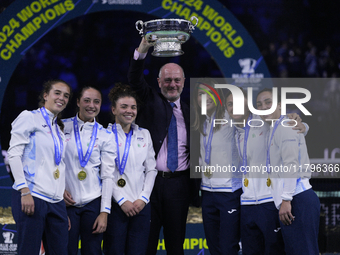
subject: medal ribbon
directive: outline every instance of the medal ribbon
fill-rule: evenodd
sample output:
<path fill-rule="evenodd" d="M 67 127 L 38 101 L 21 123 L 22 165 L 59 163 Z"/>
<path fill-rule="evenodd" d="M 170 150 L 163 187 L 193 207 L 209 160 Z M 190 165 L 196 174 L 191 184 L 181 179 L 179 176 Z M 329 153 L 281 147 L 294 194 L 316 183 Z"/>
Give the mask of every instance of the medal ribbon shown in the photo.
<path fill-rule="evenodd" d="M 276 122 L 273 129 L 268 145 L 267 150 L 267 156 L 266 161 L 267 171 L 269 174 L 270 170 L 269 172 L 270 158 L 270 152 L 271 142 L 273 138 L 275 132 L 277 128 L 281 122 L 284 117 L 285 116 L 281 115 L 279 120 L 277 121 Z"/>
<path fill-rule="evenodd" d="M 133 129 L 131 128 L 127 136 L 125 144 L 124 152 L 121 163 L 120 161 L 120 157 L 119 148 L 118 135 L 116 123 L 115 122 L 113 126 L 112 124 L 112 130 L 115 135 L 117 148 L 117 156 L 115 160 L 116 164 L 118 167 L 120 175 L 122 175 L 124 172 L 126 165 L 130 147 L 131 143 L 131 138 L 133 133 Z"/>
<path fill-rule="evenodd" d="M 243 147 L 243 152 L 242 157 L 243 161 L 242 166 L 243 164 L 244 169 L 243 173 L 246 174 L 245 168 L 247 165 L 247 142 L 250 130 L 250 125 L 249 127 L 248 122 L 252 119 L 252 115 L 251 112 L 247 120 L 245 127 L 245 131 Z M 240 135 L 238 138 L 238 145 L 239 153 L 241 156 L 240 141 Z M 238 133 L 240 132 L 238 131 L 237 131 Z"/>
<path fill-rule="evenodd" d="M 208 142 L 206 144 L 206 136 L 203 136 L 203 140 L 205 151 L 205 161 L 207 164 L 208 165 L 210 164 L 211 152 L 211 146 L 213 135 L 213 125 L 215 117 L 216 112 L 215 112 L 211 120 L 211 126 L 208 138 Z M 205 135 L 206 134 L 207 124 L 205 120 L 203 127 L 203 131 Z"/>
<path fill-rule="evenodd" d="M 82 145 L 81 142 L 79 128 L 77 118 L 77 116 L 75 116 L 73 120 L 73 124 L 75 136 L 75 139 L 77 147 L 79 161 L 82 168 L 84 168 L 88 162 L 91 155 L 92 154 L 95 143 L 96 137 L 97 137 L 98 123 L 97 123 L 94 118 L 94 125 L 91 138 L 85 157 L 83 155 Z"/>
<path fill-rule="evenodd" d="M 57 123 L 57 118 L 55 121 L 56 132 L 59 139 L 60 144 L 60 148 L 59 148 L 57 140 L 52 131 L 52 128 L 47 111 L 46 111 L 45 107 L 41 107 L 43 108 L 40 108 L 42 114 L 45 120 L 45 121 L 49 128 L 54 142 L 55 156 L 55 161 L 56 165 L 59 165 L 61 161 L 61 156 L 63 152 L 63 142 L 60 134 L 59 131 Z"/>

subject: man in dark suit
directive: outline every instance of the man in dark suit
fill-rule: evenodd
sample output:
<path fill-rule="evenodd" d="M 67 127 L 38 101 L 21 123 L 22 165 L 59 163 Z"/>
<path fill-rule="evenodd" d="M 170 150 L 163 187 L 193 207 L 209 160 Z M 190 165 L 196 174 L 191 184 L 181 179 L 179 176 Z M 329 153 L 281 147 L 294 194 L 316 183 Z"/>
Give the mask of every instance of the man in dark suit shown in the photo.
<path fill-rule="evenodd" d="M 183 69 L 178 65 L 174 63 L 169 63 L 161 67 L 157 80 L 161 93 L 158 93 L 153 87 L 148 85 L 144 78 L 143 72 L 144 68 L 144 60 L 151 45 L 143 38 L 130 63 L 128 74 L 128 80 L 130 85 L 137 93 L 142 103 L 137 116 L 136 123 L 140 126 L 150 131 L 156 156 L 158 174 L 156 178 L 152 194 L 150 199 L 151 205 L 151 224 L 147 255 L 156 254 L 160 230 L 162 226 L 164 235 L 166 251 L 168 255 L 179 255 L 184 254 L 183 247 L 183 243 L 185 238 L 186 222 L 191 191 L 190 189 L 189 134 L 190 124 L 189 107 L 180 98 L 184 85 L 185 79 Z M 176 127 L 174 132 L 174 122 Z"/>

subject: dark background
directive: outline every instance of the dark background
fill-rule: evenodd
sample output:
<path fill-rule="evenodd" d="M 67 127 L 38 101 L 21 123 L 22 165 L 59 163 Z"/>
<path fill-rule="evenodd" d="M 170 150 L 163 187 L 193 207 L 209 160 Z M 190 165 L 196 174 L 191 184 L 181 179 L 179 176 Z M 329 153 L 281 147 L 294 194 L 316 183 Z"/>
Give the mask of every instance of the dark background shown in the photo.
<path fill-rule="evenodd" d="M 138 19 L 145 21 L 154 19 L 155 16 L 135 12 L 117 11 L 107 11 L 78 17 L 55 28 L 38 41 L 23 57 L 13 74 L 6 90 L 1 108 L 0 121 L 1 148 L 7 150 L 9 145 L 11 122 L 25 109 L 32 110 L 38 108 L 38 97 L 44 81 L 53 78 L 60 78 L 70 82 L 76 94 L 82 86 L 91 85 L 99 86 L 103 94 L 103 101 L 99 121 L 105 128 L 110 121 L 110 107 L 107 94 L 116 82 L 128 82 L 126 77 L 130 57 L 141 39 L 135 28 L 135 23 Z M 306 77 L 313 78 L 340 78 L 340 0 L 318 0 L 231 0 L 222 2 L 245 27 L 256 43 L 265 60 L 272 77 L 291 78 Z M 326 150 L 328 159 L 333 150 L 338 152 L 334 155 L 339 159 L 340 147 L 339 127 L 340 123 L 340 86 L 339 79 L 335 79 L 326 84 L 310 84 L 308 88 L 313 96 L 306 108 L 312 112 L 312 117 L 303 116 L 303 120 L 309 124 L 310 130 L 306 137 L 310 158 L 324 158 Z M 180 57 L 168 58 L 147 57 L 145 75 L 148 82 L 157 86 L 156 79 L 160 66 L 168 62 L 176 62 L 183 66 L 187 78 L 194 77 L 222 77 L 221 72 L 211 56 L 192 36 L 182 47 L 186 55 Z M 339 228 L 334 228 L 340 225 L 339 207 L 340 179 L 311 179 L 313 189 L 317 191 L 322 204 L 320 235 L 320 251 L 339 251 Z M 64 113 L 64 118 L 75 116 L 75 95 Z M 0 0 L 0 14 L 13 0 Z M 189 78 L 182 98 L 189 101 Z"/>
<path fill-rule="evenodd" d="M 14 72 L 7 86 L 2 105 L 0 117 L 1 133 L 1 148 L 7 150 L 9 144 L 11 123 L 22 110 L 32 110 L 38 108 L 38 96 L 44 81 L 54 78 L 64 79 L 72 85 L 75 95 L 82 86 L 94 85 L 100 88 L 103 94 L 103 102 L 98 121 L 105 127 L 111 122 L 110 107 L 107 94 L 116 82 L 128 82 L 126 77 L 130 57 L 140 41 L 140 37 L 135 28 L 136 20 L 152 20 L 154 16 L 142 13 L 122 11 L 107 11 L 82 16 L 54 28 L 28 50 Z M 339 1 L 304 0 L 242 1 L 231 1 L 220 1 L 232 12 L 248 31 L 256 43 L 264 58 L 272 77 L 340 77 L 340 28 Z M 312 112 L 312 117 L 303 116 L 303 120 L 309 124 L 311 128 L 306 138 L 311 158 L 323 158 L 325 149 L 330 152 L 339 146 L 340 138 L 337 134 L 340 121 L 340 84 L 337 80 L 326 85 L 311 84 L 308 88 L 311 92 L 312 98 L 307 108 Z M 156 79 L 160 66 L 168 62 L 176 62 L 183 66 L 187 78 L 193 77 L 222 77 L 221 72 L 211 56 L 192 36 L 182 47 L 186 55 L 180 57 L 168 58 L 147 57 L 145 75 L 148 82 L 157 86 Z M 74 96 L 64 113 L 63 118 L 74 116 L 76 107 L 76 96 Z M 187 79 L 183 99 L 189 101 L 189 79 Z M 1 0 L 0 12 L 13 1 Z"/>

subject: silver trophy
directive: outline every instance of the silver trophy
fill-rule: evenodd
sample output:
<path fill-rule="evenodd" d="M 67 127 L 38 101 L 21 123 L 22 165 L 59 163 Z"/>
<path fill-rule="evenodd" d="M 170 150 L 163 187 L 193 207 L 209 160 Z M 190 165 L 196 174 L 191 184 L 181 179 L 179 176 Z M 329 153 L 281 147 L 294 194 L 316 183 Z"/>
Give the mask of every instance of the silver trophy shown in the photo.
<path fill-rule="evenodd" d="M 194 25 L 189 21 L 182 19 L 161 19 L 153 20 L 145 22 L 138 20 L 135 25 L 142 37 L 144 36 L 146 40 L 154 46 L 154 50 L 152 53 L 153 56 L 165 57 L 169 57 L 178 56 L 184 54 L 181 48 L 181 44 L 186 42 L 189 38 L 195 27 L 198 23 L 198 17 L 192 16 L 190 20 L 192 21 L 194 20 L 196 21 Z"/>

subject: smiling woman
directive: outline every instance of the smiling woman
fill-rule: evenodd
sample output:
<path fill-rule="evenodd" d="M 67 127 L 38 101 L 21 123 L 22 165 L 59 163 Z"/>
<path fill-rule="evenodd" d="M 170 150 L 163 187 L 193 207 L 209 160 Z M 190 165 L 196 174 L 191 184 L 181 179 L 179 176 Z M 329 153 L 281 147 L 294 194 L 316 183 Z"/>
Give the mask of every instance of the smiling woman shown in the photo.
<path fill-rule="evenodd" d="M 47 110 L 51 111 L 54 115 L 58 115 L 66 106 L 69 100 L 70 94 L 69 88 L 63 83 L 62 82 L 58 82 L 54 84 L 49 92 L 50 93 L 44 92 L 43 96 L 44 102 L 44 106 Z"/>
<path fill-rule="evenodd" d="M 138 126 L 134 123 L 137 113 L 137 98 L 136 94 L 128 85 L 116 84 L 110 91 L 109 96 L 112 106 L 112 112 L 115 117 L 115 123 L 108 126 L 108 130 L 114 132 L 117 155 L 114 177 L 113 192 L 112 212 L 108 218 L 108 226 L 104 236 L 104 244 L 103 248 L 105 254 L 145 254 L 147 245 L 150 227 L 151 210 L 149 202 L 151 193 L 157 173 L 156 168 L 155 153 L 153 147 L 151 137 L 149 131 Z"/>
<path fill-rule="evenodd" d="M 234 156 L 236 151 L 236 147 L 234 139 L 234 129 L 228 125 L 214 125 L 215 120 L 230 120 L 229 116 L 221 102 L 224 102 L 224 94 L 222 89 L 213 89 L 218 82 L 211 78 L 196 79 L 193 97 L 194 118 L 193 127 L 194 131 L 199 132 L 200 139 L 199 170 L 202 179 L 200 187 L 202 192 L 202 209 L 203 223 L 205 234 L 209 248 L 211 254 L 238 254 L 239 247 L 240 231 L 239 225 L 240 221 L 240 199 L 241 191 L 240 186 L 233 185 L 232 178 L 232 169 L 237 169 L 239 165 L 238 158 Z M 201 109 L 205 107 L 207 113 L 203 115 Z"/>
<path fill-rule="evenodd" d="M 100 91 L 91 87 L 85 87 L 80 94 L 81 96 L 77 100 L 77 105 L 79 108 L 79 118 L 85 122 L 93 122 L 94 118 L 99 114 L 102 101 L 102 96 Z"/>
<path fill-rule="evenodd" d="M 17 225 L 18 237 L 18 254 L 39 254 L 41 243 L 44 234 L 44 246 L 47 253 L 54 251 L 58 254 L 67 254 L 67 249 L 68 223 L 63 194 L 65 186 L 65 165 L 63 160 L 64 154 L 65 137 L 63 131 L 63 125 L 59 120 L 59 113 L 67 106 L 71 93 L 71 88 L 67 83 L 61 80 L 53 80 L 45 83 L 40 98 L 40 104 L 41 108 L 33 111 L 24 111 L 16 118 L 12 124 L 10 147 L 8 151 L 10 165 L 15 180 L 12 201 L 12 212 Z"/>
<path fill-rule="evenodd" d="M 111 206 L 112 182 L 116 152 L 114 145 L 112 132 L 105 130 L 95 119 L 100 111 L 102 96 L 100 91 L 92 86 L 89 86 L 82 89 L 77 99 L 77 104 L 79 108 L 78 114 L 75 117 L 64 120 L 65 126 L 65 135 L 67 143 L 65 160 L 66 170 L 66 185 L 64 195 L 64 199 L 67 206 L 67 211 L 72 227 L 69 232 L 68 249 L 68 255 L 74 255 L 78 254 L 78 249 L 79 235 L 83 241 L 81 247 L 81 253 L 86 254 L 101 255 L 101 244 L 103 233 L 106 229 L 108 215 L 111 211 Z"/>
<path fill-rule="evenodd" d="M 319 254 L 318 239 L 320 216 L 320 201 L 310 185 L 311 171 L 308 167 L 310 163 L 307 147 L 304 135 L 294 130 L 283 125 L 282 120 L 287 120 L 286 116 L 281 114 L 281 103 L 279 98 L 279 103 L 272 114 L 260 117 L 266 122 L 266 118 L 279 119 L 270 127 L 270 131 L 267 136 L 268 142 L 266 143 L 267 159 L 266 166 L 274 167 L 282 169 L 299 169 L 292 171 L 269 171 L 269 176 L 273 183 L 269 182 L 270 189 L 276 206 L 279 211 L 280 224 L 285 247 L 285 252 L 292 255 L 305 254 Z M 257 107 L 262 110 L 272 108 L 273 95 L 270 90 L 264 89 L 257 94 Z M 299 240 L 298 244 L 295 240 Z"/>

